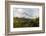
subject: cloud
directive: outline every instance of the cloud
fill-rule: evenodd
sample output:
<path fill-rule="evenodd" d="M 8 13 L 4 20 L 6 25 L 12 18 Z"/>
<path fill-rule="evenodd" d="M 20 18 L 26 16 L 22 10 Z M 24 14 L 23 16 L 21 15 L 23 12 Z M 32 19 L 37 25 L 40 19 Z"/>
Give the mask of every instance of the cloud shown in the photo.
<path fill-rule="evenodd" d="M 39 15 L 39 9 L 37 8 L 14 8 L 13 11 L 13 16 L 16 17 L 23 17 L 27 18 L 34 17 L 38 17 Z"/>

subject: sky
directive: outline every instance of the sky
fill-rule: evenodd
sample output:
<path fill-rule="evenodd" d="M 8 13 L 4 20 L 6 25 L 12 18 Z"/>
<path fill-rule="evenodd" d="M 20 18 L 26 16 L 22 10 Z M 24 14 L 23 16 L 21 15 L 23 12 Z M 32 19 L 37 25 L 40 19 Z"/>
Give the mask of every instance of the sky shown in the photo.
<path fill-rule="evenodd" d="M 39 9 L 37 8 L 13 8 L 13 17 L 17 17 L 22 18 L 22 17 L 27 18 L 35 17 L 39 17 Z"/>

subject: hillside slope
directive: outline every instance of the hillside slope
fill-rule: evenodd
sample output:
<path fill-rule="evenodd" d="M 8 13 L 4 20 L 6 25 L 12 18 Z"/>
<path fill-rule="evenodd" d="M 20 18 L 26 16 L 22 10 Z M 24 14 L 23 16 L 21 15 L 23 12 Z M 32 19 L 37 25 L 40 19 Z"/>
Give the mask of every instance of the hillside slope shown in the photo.
<path fill-rule="evenodd" d="M 13 24 L 14 28 L 25 27 L 38 27 L 39 25 L 39 18 L 32 19 L 22 18 L 14 17 L 13 20 L 14 18 L 14 23 Z"/>

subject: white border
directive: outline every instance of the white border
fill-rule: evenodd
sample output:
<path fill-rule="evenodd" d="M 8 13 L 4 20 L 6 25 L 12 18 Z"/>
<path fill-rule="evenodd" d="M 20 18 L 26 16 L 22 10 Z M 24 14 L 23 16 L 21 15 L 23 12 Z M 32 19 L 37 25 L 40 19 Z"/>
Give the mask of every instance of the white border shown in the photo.
<path fill-rule="evenodd" d="M 22 5 L 10 5 L 10 32 L 21 31 L 33 31 L 38 30 L 42 30 L 42 6 L 31 6 L 33 5 L 28 6 L 24 5 L 26 6 Z M 14 7 L 19 8 L 39 8 L 39 16 L 40 20 L 39 18 L 40 22 L 39 20 L 39 26 L 41 27 L 32 27 L 20 28 L 13 28 L 13 9 Z"/>

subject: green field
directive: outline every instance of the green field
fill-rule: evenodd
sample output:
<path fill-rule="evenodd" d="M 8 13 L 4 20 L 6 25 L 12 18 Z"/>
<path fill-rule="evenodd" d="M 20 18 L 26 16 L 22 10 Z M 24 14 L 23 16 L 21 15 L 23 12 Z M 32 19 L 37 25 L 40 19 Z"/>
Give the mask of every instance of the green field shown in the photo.
<path fill-rule="evenodd" d="M 25 27 L 39 27 L 39 17 L 34 19 L 30 19 L 22 18 L 14 17 L 13 20 L 14 20 L 13 25 L 14 28 Z"/>

